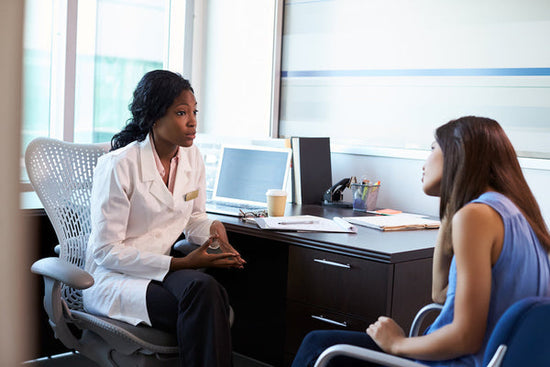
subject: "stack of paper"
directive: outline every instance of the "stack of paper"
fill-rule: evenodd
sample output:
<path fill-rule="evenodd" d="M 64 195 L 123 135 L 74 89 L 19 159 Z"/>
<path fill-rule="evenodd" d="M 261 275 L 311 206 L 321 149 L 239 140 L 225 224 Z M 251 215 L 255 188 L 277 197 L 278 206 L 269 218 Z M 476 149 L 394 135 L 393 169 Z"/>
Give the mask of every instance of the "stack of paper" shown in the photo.
<path fill-rule="evenodd" d="M 347 221 L 354 224 L 386 231 L 404 230 L 425 229 L 437 229 L 440 225 L 440 221 L 427 218 L 426 216 L 404 213 L 391 215 L 360 216 L 362 217 L 349 217 L 343 218 Z"/>
<path fill-rule="evenodd" d="M 358 231 L 354 226 L 340 218 L 334 218 L 334 220 L 326 218 L 308 215 L 302 215 L 300 216 L 275 217 L 255 218 L 256 223 L 260 228 L 280 231 L 331 232 L 354 233 Z"/>

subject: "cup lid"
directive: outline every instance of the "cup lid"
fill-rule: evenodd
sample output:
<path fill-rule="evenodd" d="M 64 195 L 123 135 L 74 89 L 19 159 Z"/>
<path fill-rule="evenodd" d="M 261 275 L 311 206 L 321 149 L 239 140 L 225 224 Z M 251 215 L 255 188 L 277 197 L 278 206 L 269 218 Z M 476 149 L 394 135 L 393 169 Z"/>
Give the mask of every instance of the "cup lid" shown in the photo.
<path fill-rule="evenodd" d="M 275 189 L 269 189 L 268 191 L 267 189 L 266 195 L 271 196 L 286 196 L 286 192 L 285 190 Z"/>

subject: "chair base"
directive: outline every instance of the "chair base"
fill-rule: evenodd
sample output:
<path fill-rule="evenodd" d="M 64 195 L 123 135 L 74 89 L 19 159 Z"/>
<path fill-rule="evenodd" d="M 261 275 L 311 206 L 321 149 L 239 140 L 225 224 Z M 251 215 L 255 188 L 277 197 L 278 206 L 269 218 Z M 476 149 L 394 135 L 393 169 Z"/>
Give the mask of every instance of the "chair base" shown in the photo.
<path fill-rule="evenodd" d="M 129 355 L 125 355 L 117 351 L 96 334 L 88 330 L 84 330 L 79 343 L 83 346 L 79 353 L 95 362 L 100 366 L 111 367 L 124 367 L 128 366 L 143 367 L 166 367 L 173 366 L 178 364 L 178 355 L 171 354 L 169 355 L 145 354 L 138 352 Z"/>

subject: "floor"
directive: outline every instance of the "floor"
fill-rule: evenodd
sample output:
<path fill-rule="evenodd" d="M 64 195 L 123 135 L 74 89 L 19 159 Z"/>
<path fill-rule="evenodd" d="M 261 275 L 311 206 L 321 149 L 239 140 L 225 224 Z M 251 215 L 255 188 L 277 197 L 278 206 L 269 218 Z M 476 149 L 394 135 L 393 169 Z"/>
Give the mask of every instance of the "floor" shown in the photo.
<path fill-rule="evenodd" d="M 81 367 L 98 367 L 98 365 L 84 357 L 80 355 L 72 353 L 67 353 L 49 357 L 43 358 L 23 363 L 21 367 L 72 367 L 76 366 Z M 270 365 L 254 360 L 234 352 L 234 360 L 233 367 L 271 367 Z"/>

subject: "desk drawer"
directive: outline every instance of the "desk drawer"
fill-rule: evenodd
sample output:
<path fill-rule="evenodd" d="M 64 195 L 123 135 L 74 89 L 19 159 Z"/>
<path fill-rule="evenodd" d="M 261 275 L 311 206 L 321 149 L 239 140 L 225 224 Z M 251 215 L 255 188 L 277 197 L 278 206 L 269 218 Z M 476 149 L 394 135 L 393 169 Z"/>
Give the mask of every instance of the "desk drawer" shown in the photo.
<path fill-rule="evenodd" d="M 393 272 L 391 264 L 386 264 L 328 252 L 292 246 L 289 255 L 288 290 L 287 294 L 289 299 L 329 309 L 346 314 L 353 314 L 363 318 L 369 315 L 386 315 L 391 301 L 391 288 Z"/>
<path fill-rule="evenodd" d="M 369 321 L 361 319 L 313 306 L 305 305 L 301 303 L 289 301 L 287 305 L 286 327 L 285 352 L 289 354 L 295 354 L 297 351 L 303 339 L 308 332 L 315 330 L 338 330 L 365 331 L 369 324 L 376 320 L 376 317 Z"/>

